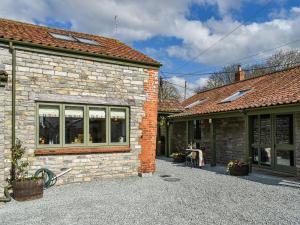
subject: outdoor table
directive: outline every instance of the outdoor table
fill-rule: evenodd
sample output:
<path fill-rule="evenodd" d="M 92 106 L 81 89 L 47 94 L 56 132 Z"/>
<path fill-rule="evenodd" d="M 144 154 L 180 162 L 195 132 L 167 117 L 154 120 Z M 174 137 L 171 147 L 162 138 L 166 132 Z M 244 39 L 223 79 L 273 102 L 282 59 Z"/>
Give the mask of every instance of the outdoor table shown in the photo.
<path fill-rule="evenodd" d="M 198 157 L 199 167 L 203 167 L 205 164 L 204 165 L 203 151 L 200 149 L 186 149 L 186 151 L 194 152 L 198 152 L 198 155 L 199 159 Z"/>

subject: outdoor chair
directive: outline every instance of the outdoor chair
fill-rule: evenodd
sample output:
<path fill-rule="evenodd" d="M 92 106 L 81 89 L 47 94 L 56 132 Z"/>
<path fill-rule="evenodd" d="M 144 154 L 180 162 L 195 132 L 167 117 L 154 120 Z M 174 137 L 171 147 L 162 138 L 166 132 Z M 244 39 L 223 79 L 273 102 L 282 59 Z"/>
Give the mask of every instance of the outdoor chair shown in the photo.
<path fill-rule="evenodd" d="M 195 167 L 197 164 L 198 159 L 197 154 L 197 152 L 191 152 L 186 156 L 186 160 L 185 164 L 186 166 L 190 165 L 191 167 Z"/>

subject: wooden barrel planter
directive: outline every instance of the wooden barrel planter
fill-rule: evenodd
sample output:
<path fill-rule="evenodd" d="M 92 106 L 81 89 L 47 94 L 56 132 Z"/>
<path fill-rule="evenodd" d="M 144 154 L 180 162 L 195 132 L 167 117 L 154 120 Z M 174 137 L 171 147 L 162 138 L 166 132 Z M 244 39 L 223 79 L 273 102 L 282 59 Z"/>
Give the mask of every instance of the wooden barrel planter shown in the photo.
<path fill-rule="evenodd" d="M 26 180 L 18 181 L 14 181 L 12 187 L 13 185 L 13 191 L 14 199 L 18 201 L 24 201 L 38 199 L 43 197 L 43 178 L 38 178 L 40 179 Z"/>
<path fill-rule="evenodd" d="M 237 176 L 247 176 L 249 173 L 249 165 L 243 165 L 237 166 L 239 165 L 235 165 L 231 167 L 230 166 L 229 171 L 230 175 Z"/>

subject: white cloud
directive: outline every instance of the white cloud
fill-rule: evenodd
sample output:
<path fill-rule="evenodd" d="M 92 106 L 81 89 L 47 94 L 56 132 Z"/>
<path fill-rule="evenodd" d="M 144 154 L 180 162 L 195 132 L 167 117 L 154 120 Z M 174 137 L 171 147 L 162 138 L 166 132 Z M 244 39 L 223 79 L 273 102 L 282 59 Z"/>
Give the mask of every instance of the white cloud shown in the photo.
<path fill-rule="evenodd" d="M 72 25 L 71 29 L 79 31 L 117 37 L 122 40 L 128 42 L 139 40 L 145 40 L 154 36 L 175 37 L 182 40 L 182 45 L 176 45 L 172 46 L 167 49 L 160 49 L 159 52 L 164 55 L 164 58 L 167 64 L 168 60 L 165 55 L 174 56 L 187 59 L 193 59 L 201 52 L 214 43 L 230 30 L 237 26 L 240 22 L 232 19 L 230 15 L 232 11 L 240 10 L 245 2 L 250 0 L 158 0 L 124 0 L 120 1 L 116 0 L 91 0 L 87 1 L 77 0 L 22 0 L 1 0 L 0 17 L 4 17 L 9 18 L 32 22 L 38 20 L 44 23 L 50 18 L 56 21 L 68 23 Z M 286 42 L 298 39 L 300 34 L 300 7 L 294 7 L 288 12 L 284 18 L 274 18 L 267 22 L 259 23 L 252 23 L 242 26 L 225 40 L 218 44 L 207 53 L 196 59 L 198 62 L 206 64 L 220 64 L 255 53 L 263 49 L 268 49 Z M 217 6 L 222 19 L 217 21 L 213 17 L 207 21 L 188 20 L 187 15 L 189 14 L 192 3 L 201 6 L 207 5 L 212 6 Z M 118 17 L 118 33 L 114 34 L 115 27 L 114 20 L 116 14 Z M 256 4 L 266 4 L 266 0 L 259 0 Z M 287 47 L 300 47 L 298 43 Z"/>

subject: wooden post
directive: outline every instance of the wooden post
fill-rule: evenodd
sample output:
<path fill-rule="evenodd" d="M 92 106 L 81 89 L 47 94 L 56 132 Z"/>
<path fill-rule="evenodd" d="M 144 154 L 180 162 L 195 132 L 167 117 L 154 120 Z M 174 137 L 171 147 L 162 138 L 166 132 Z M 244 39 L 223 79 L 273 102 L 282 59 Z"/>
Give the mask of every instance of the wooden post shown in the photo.
<path fill-rule="evenodd" d="M 216 142 L 215 127 L 214 120 L 210 118 L 209 120 L 210 128 L 210 142 L 211 158 L 211 166 L 216 166 Z"/>
<path fill-rule="evenodd" d="M 169 157 L 171 154 L 172 141 L 173 129 L 173 123 L 169 123 L 168 130 L 168 139 L 167 137 L 168 141 L 168 152 L 167 156 Z"/>
<path fill-rule="evenodd" d="M 188 142 L 189 137 L 189 133 L 188 120 L 186 122 L 186 143 L 185 141 L 186 145 L 186 147 L 185 145 L 186 149 L 189 143 Z"/>
<path fill-rule="evenodd" d="M 245 153 L 245 158 L 244 160 L 249 163 L 249 172 L 253 171 L 252 170 L 252 155 L 250 153 L 250 143 L 249 145 L 250 141 L 249 142 L 250 138 L 249 133 L 250 128 L 249 121 L 249 117 L 246 115 L 244 115 L 245 131 L 245 137 L 244 135 L 245 143 L 245 150 L 244 155 Z"/>

